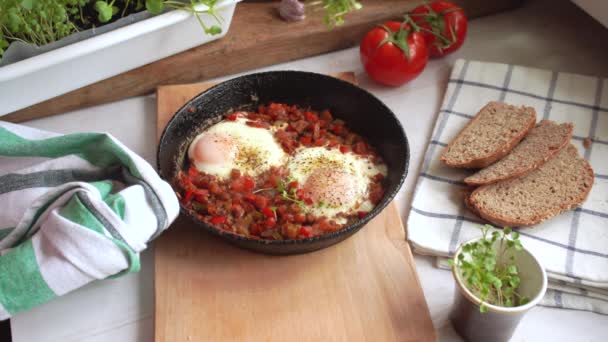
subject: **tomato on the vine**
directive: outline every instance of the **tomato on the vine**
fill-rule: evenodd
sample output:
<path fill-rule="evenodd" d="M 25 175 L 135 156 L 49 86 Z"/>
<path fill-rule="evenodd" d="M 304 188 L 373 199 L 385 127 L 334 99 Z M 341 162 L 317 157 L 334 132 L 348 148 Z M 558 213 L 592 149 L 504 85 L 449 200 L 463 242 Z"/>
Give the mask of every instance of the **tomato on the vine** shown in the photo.
<path fill-rule="evenodd" d="M 384 24 L 369 31 L 363 39 L 360 48 L 360 55 L 362 63 L 367 73 L 371 78 L 380 83 L 391 86 L 398 86 L 417 77 L 422 72 L 426 65 L 428 60 L 428 49 L 424 37 L 420 32 L 416 32 L 409 24 L 395 21 L 391 21 Z"/>
<path fill-rule="evenodd" d="M 416 7 L 409 15 L 417 25 L 421 27 L 421 31 L 430 49 L 430 55 L 433 57 L 440 57 L 450 53 L 458 49 L 464 42 L 467 30 L 467 19 L 462 9 L 451 2 L 445 1 L 434 1 L 434 2 Z"/>

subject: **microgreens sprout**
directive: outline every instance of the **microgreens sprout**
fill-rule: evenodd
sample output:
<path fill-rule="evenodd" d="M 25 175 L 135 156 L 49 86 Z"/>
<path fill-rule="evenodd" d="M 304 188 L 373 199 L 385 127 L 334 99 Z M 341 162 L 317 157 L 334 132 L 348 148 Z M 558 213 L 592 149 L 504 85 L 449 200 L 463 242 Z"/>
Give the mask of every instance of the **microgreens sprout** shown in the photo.
<path fill-rule="evenodd" d="M 344 22 L 344 16 L 350 12 L 361 9 L 362 7 L 361 2 L 354 0 L 317 0 L 309 2 L 305 4 L 312 7 L 318 7 L 322 8 L 325 12 L 324 21 L 327 26 L 331 28 L 342 25 Z"/>
<path fill-rule="evenodd" d="M 530 300 L 526 297 L 520 295 L 517 291 L 521 281 L 518 268 L 513 264 L 514 258 L 512 251 L 519 251 L 523 248 L 519 239 L 519 233 L 506 227 L 501 231 L 494 231 L 490 234 L 492 226 L 487 225 L 481 228 L 483 237 L 479 240 L 464 245 L 456 263 L 450 260 L 450 265 L 459 269 L 468 289 L 481 299 L 480 312 L 485 312 L 489 309 L 485 303 L 506 307 L 522 306 Z M 498 248 L 494 247 L 496 243 L 500 244 Z"/>
<path fill-rule="evenodd" d="M 286 181 L 280 180 L 278 181 L 278 185 L 277 189 L 279 193 L 284 199 L 295 203 L 301 207 L 304 207 L 305 203 L 304 201 L 298 199 L 297 192 L 296 194 L 297 189 L 293 188 L 290 189 L 288 185 L 292 182 L 297 180 L 289 176 L 284 180 Z M 287 186 L 284 185 L 287 184 Z"/>
<path fill-rule="evenodd" d="M 123 17 L 131 13 L 138 12 L 144 9 L 153 14 L 159 14 L 168 9 L 176 9 L 186 11 L 194 15 L 206 34 L 214 35 L 222 33 L 220 25 L 224 20 L 217 15 L 215 7 L 218 0 L 0 0 L 0 61 L 3 56 L 6 48 L 13 42 L 19 41 L 30 44 L 41 46 L 57 41 L 81 30 L 93 26 L 97 23 L 107 24 L 118 16 Z M 213 18 L 218 24 L 212 25 L 205 24 L 200 15 L 207 14 Z M 207 10 L 196 10 L 197 5 L 207 5 Z M 97 15 L 92 17 L 85 15 L 91 11 Z"/>

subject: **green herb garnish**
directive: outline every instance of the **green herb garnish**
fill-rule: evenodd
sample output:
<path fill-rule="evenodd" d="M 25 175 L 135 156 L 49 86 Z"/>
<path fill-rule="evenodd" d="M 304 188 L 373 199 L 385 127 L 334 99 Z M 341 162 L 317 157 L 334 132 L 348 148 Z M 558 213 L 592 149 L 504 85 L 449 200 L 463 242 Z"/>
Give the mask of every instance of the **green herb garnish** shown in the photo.
<path fill-rule="evenodd" d="M 520 295 L 517 291 L 521 280 L 517 266 L 513 265 L 514 257 L 512 251 L 519 251 L 523 248 L 519 239 L 519 234 L 507 226 L 501 231 L 495 231 L 489 234 L 493 226 L 485 225 L 482 229 L 482 239 L 464 245 L 456 263 L 450 260 L 450 265 L 459 269 L 468 289 L 483 301 L 479 311 L 485 313 L 488 309 L 485 303 L 506 307 L 522 306 L 530 300 L 526 297 Z M 495 248 L 495 244 L 500 244 Z"/>
<path fill-rule="evenodd" d="M 218 0 L 0 0 L 0 60 L 9 44 L 17 41 L 42 46 L 57 41 L 81 30 L 95 26 L 96 22 L 104 24 L 118 17 L 122 17 L 145 9 L 152 14 L 160 14 L 166 9 L 176 9 L 186 11 L 195 15 L 205 33 L 215 35 L 222 32 L 220 25 L 223 20 L 217 15 L 215 7 Z M 207 26 L 201 18 L 201 14 L 209 14 L 218 24 Z M 200 12 L 194 8 L 199 5 L 206 5 L 208 9 Z M 92 11 L 94 20 L 86 14 L 91 11 Z"/>
<path fill-rule="evenodd" d="M 354 0 L 320 0 L 318 1 L 312 1 L 306 4 L 313 7 L 321 7 L 325 12 L 324 21 L 327 26 L 331 28 L 342 25 L 344 22 L 344 16 L 352 11 L 361 9 L 362 7 L 361 2 Z"/>
<path fill-rule="evenodd" d="M 305 207 L 305 201 L 299 200 L 295 188 L 290 189 L 288 184 L 294 181 L 298 180 L 289 176 L 284 180 L 286 181 L 280 180 L 278 181 L 278 185 L 277 189 L 280 195 L 286 200 L 293 202 L 297 204 L 301 207 Z"/>

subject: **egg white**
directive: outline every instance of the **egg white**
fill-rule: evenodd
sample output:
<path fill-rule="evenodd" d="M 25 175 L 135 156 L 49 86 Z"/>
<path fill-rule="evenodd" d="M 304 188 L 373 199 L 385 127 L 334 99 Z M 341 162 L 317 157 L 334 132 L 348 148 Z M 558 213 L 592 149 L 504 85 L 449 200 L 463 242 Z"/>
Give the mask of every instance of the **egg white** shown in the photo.
<path fill-rule="evenodd" d="M 286 163 L 288 156 L 275 139 L 271 131 L 267 129 L 253 127 L 246 125 L 247 118 L 239 118 L 234 121 L 225 120 L 214 125 L 194 138 L 188 150 L 188 155 L 192 163 L 199 171 L 216 176 L 222 179 L 226 179 L 230 177 L 231 169 L 238 169 L 241 173 L 253 176 L 259 175 L 273 166 L 280 166 Z M 213 134 L 228 137 L 236 144 L 237 149 L 236 158 L 232 159 L 228 158 L 224 163 L 218 164 L 205 163 L 194 159 L 193 149 L 198 140 L 208 134 Z"/>
<path fill-rule="evenodd" d="M 360 211 L 370 211 L 374 206 L 368 199 L 370 185 L 372 177 L 379 173 L 387 176 L 387 167 L 383 164 L 375 164 L 367 158 L 353 153 L 342 153 L 337 149 L 328 149 L 324 147 L 311 147 L 309 148 L 299 148 L 287 165 L 291 176 L 296 179 L 301 186 L 305 184 L 309 177 L 316 169 L 323 168 L 339 169 L 348 174 L 352 179 L 355 186 L 354 192 L 354 196 L 350 196 L 347 201 L 340 203 L 324 203 L 320 205 L 316 203 L 311 206 L 304 206 L 304 211 L 313 214 L 318 217 L 325 216 L 339 224 L 344 224 L 347 220 L 336 215 L 343 213 L 351 214 Z"/>

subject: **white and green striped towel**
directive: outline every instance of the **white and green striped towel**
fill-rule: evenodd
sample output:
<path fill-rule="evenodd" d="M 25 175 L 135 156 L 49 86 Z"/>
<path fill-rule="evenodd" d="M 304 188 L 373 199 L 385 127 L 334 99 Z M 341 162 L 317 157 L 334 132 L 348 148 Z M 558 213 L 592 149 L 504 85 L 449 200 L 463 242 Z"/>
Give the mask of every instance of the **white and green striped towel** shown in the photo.
<path fill-rule="evenodd" d="M 146 248 L 146 243 L 160 234 L 178 216 L 179 204 L 169 184 L 163 181 L 146 161 L 131 151 L 109 134 L 87 133 L 60 135 L 11 124 L 0 122 L 0 320 L 53 299 L 95 280 L 118 276 L 139 270 L 139 253 Z"/>

